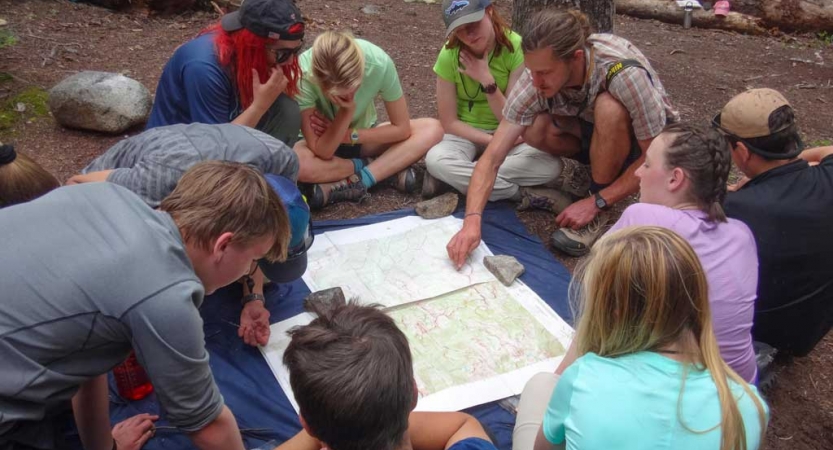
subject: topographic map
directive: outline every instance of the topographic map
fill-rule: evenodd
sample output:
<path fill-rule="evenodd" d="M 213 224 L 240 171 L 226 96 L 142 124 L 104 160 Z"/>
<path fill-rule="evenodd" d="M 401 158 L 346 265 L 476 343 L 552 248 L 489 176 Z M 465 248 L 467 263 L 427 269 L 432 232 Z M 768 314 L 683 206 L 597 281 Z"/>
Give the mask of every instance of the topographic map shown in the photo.
<path fill-rule="evenodd" d="M 413 357 L 415 375 L 420 396 L 427 396 L 451 387 L 502 375 L 541 361 L 563 355 L 565 351 L 561 343 L 524 308 L 510 294 L 499 282 L 493 281 L 470 287 L 388 312 L 408 337 Z"/>
<path fill-rule="evenodd" d="M 387 307 L 434 297 L 479 283 L 494 280 L 494 276 L 480 263 L 486 254 L 483 248 L 477 248 L 470 258 L 475 264 L 467 264 L 459 271 L 455 270 L 447 254 L 446 245 L 460 227 L 457 222 L 440 220 L 428 225 L 375 239 L 344 243 L 333 242 L 321 251 L 311 251 L 308 255 L 308 267 L 303 279 L 313 291 L 341 286 L 347 298 L 356 297 L 364 304 L 378 304 Z"/>
<path fill-rule="evenodd" d="M 555 370 L 569 345 L 573 331 L 540 297 L 520 280 L 505 288 L 482 264 L 483 257 L 492 253 L 482 241 L 462 270 L 456 271 L 447 255 L 445 246 L 462 225 L 461 219 L 450 217 L 430 221 L 414 216 L 318 235 L 308 253 L 308 268 L 303 278 L 311 292 L 340 286 L 348 297 L 358 297 L 364 304 L 380 304 L 408 338 L 413 358 L 414 372 L 420 396 L 416 409 L 422 411 L 455 411 L 520 394 L 526 382 L 537 372 Z M 261 349 L 270 367 L 289 398 L 293 399 L 288 373 L 282 362 L 283 353 L 289 342 L 286 331 L 292 327 L 309 323 L 314 316 L 304 313 L 273 325 L 269 344 Z"/>

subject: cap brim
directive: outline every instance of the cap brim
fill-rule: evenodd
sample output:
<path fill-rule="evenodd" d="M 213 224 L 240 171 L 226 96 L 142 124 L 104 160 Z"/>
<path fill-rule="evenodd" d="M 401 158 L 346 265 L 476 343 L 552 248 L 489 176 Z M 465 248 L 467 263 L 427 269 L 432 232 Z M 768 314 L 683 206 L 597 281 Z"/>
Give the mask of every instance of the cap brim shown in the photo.
<path fill-rule="evenodd" d="M 484 17 L 485 13 L 485 9 L 466 15 L 455 20 L 450 24 L 448 26 L 446 32 L 446 38 L 458 27 L 462 25 L 479 21 Z"/>
<path fill-rule="evenodd" d="M 265 277 L 271 281 L 279 284 L 292 282 L 300 278 L 306 270 L 308 261 L 306 252 L 290 258 L 283 262 L 270 263 L 264 259 L 259 260 L 258 264 Z"/>
<path fill-rule="evenodd" d="M 224 31 L 236 31 L 244 28 L 240 20 L 239 11 L 240 10 L 224 15 L 221 20 L 221 25 Z"/>

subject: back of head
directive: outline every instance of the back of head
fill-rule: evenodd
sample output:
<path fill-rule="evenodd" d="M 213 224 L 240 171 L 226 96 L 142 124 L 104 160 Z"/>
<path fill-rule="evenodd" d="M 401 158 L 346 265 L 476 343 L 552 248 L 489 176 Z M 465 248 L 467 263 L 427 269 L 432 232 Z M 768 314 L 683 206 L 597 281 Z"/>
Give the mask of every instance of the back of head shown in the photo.
<path fill-rule="evenodd" d="M 609 234 L 594 245 L 590 257 L 577 278 L 581 292 L 580 318 L 576 337 L 580 353 L 593 352 L 606 357 L 613 357 L 643 351 L 652 351 L 679 341 L 690 333 L 699 336 L 704 325 L 710 322 L 707 285 L 705 276 L 697 256 L 687 242 L 672 231 L 657 227 L 631 227 Z"/>
<path fill-rule="evenodd" d="M 698 258 L 691 246 L 673 231 L 658 227 L 629 227 L 606 235 L 593 246 L 590 257 L 576 279 L 580 284 L 582 305 L 575 339 L 579 355 L 591 352 L 609 358 L 645 351 L 658 351 L 672 344 L 677 344 L 681 356 L 688 359 L 684 377 L 693 363 L 709 369 L 717 389 L 721 410 L 721 450 L 746 450 L 745 426 L 736 399 L 729 387 L 729 379 L 742 386 L 757 408 L 762 437 L 766 427 L 766 419 L 762 405 L 743 379 L 728 367 L 721 357 L 711 320 L 706 277 Z M 678 405 L 682 405 L 683 390 Z M 709 430 L 689 430 L 695 433 Z"/>
<path fill-rule="evenodd" d="M 205 161 L 192 166 L 181 178 L 172 193 L 162 201 L 159 209 L 167 212 L 173 217 L 186 241 L 206 249 L 223 233 L 234 232 L 233 243 L 244 245 L 271 235 L 276 239 L 264 258 L 273 261 L 286 260 L 288 244 L 290 240 L 290 225 L 286 210 L 277 195 L 259 171 L 245 164 L 225 161 Z"/>
<path fill-rule="evenodd" d="M 292 339 L 282 359 L 290 371 L 290 382 L 302 416 L 310 433 L 333 450 L 393 450 L 398 449 L 408 425 L 408 416 L 414 405 L 415 389 L 411 355 L 407 340 L 391 318 L 374 306 L 362 306 L 352 300 L 348 303 L 338 302 L 328 305 L 313 305 L 318 317 L 308 325 L 291 330 Z"/>
<path fill-rule="evenodd" d="M 803 145 L 795 118 L 794 110 L 782 94 L 772 89 L 762 88 L 748 90 L 732 98 L 713 120 L 713 125 L 725 133 L 733 145 L 740 141 L 753 153 L 767 160 L 784 160 L 796 158 L 803 149 Z"/>
<path fill-rule="evenodd" d="M 58 180 L 51 174 L 29 157 L 15 151 L 13 146 L 0 144 L 0 208 L 26 202 L 41 196 L 56 188 L 60 187 Z"/>
<path fill-rule="evenodd" d="M 713 221 L 727 221 L 722 206 L 727 191 L 726 186 L 732 163 L 731 158 L 731 150 L 727 141 L 720 132 L 709 126 L 676 123 L 666 127 L 663 132 L 672 136 L 665 152 L 665 161 L 668 168 L 680 167 L 691 182 L 691 200 L 698 204 L 702 210 L 709 214 L 709 219 Z"/>
<path fill-rule="evenodd" d="M 578 10 L 570 9 L 565 11 L 551 8 L 547 8 L 532 15 L 528 22 L 522 25 L 522 50 L 526 53 L 545 48 L 551 48 L 554 57 L 563 60 L 571 59 L 576 51 L 584 49 L 588 38 L 591 33 L 591 26 L 586 16 Z"/>
<path fill-rule="evenodd" d="M 350 89 L 357 88 L 361 83 L 364 73 L 365 62 L 363 52 L 354 38 L 349 32 L 333 31 L 326 31 L 317 37 L 313 43 L 311 68 L 313 79 L 326 95 L 336 89 Z"/>

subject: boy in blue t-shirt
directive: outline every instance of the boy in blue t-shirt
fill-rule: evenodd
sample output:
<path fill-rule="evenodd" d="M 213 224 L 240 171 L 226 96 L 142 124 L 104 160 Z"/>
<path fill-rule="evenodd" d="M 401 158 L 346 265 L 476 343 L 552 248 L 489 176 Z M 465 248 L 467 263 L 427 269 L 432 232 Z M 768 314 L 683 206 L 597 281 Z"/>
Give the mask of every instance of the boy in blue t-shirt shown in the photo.
<path fill-rule="evenodd" d="M 289 369 L 291 386 L 300 409 L 301 432 L 275 450 L 316 450 L 325 447 L 331 450 L 394 450 L 410 448 L 417 450 L 496 450 L 480 423 L 473 416 L 457 412 L 443 413 L 413 412 L 418 395 L 413 374 L 412 359 L 407 339 L 392 319 L 375 307 L 360 305 L 354 301 L 346 302 L 340 301 L 328 305 L 316 304 L 310 306 L 318 317 L 308 325 L 290 330 L 292 339 L 284 355 L 284 363 Z"/>

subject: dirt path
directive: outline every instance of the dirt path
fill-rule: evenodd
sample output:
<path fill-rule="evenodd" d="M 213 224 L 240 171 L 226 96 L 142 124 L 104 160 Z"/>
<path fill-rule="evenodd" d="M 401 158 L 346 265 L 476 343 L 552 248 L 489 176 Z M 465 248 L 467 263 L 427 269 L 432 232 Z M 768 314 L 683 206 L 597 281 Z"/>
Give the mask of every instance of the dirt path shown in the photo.
<path fill-rule="evenodd" d="M 99 70 L 125 73 L 154 91 L 161 69 L 174 49 L 218 17 L 211 13 L 191 13 L 173 17 L 149 17 L 141 9 L 122 14 L 62 0 L 0 0 L 0 17 L 9 23 L 0 27 L 0 44 L 10 31 L 18 40 L 14 45 L 0 48 L 0 142 L 12 142 L 64 180 L 123 136 L 107 136 L 62 129 L 47 115 L 37 115 L 37 108 L 29 107 L 23 114 L 9 110 L 8 103 L 33 86 L 47 89 L 78 70 Z M 785 38 L 744 36 L 720 31 L 700 30 L 617 16 L 616 32 L 633 41 L 652 61 L 685 120 L 709 120 L 729 98 L 749 87 L 770 87 L 782 91 L 796 108 L 803 133 L 808 144 L 833 140 L 833 47 L 811 37 Z M 396 60 L 412 116 L 435 116 L 434 75 L 431 70 L 443 38 L 439 6 L 393 0 L 298 0 L 299 6 L 311 22 L 308 43 L 323 29 L 346 29 L 383 47 Z M 832 449 L 833 441 L 833 336 L 828 336 L 811 355 L 779 366 L 778 384 L 769 397 L 772 419 L 767 436 L 768 449 Z M 419 200 L 385 188 L 375 191 L 371 202 L 360 205 L 338 205 L 317 215 L 316 219 L 347 218 L 409 206 Z M 555 227 L 549 214 L 537 212 L 520 215 L 527 227 L 545 241 Z M 380 15 L 366 15 L 359 10 L 366 4 L 379 5 Z M 496 2 L 507 17 L 511 1 Z M 2 129 L 4 113 L 11 118 L 11 126 Z M 559 257 L 570 268 L 576 264 L 574 259 Z"/>

